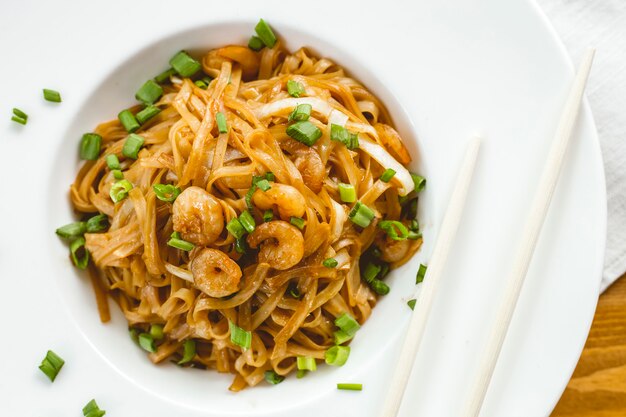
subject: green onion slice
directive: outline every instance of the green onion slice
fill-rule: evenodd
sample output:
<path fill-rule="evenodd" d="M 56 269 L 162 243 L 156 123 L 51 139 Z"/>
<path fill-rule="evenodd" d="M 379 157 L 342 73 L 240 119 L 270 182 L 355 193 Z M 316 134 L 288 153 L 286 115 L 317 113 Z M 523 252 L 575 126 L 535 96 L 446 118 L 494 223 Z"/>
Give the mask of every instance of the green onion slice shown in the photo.
<path fill-rule="evenodd" d="M 233 218 L 227 223 L 226 227 L 229 233 L 230 233 L 237 239 L 238 239 L 242 238 L 245 233 L 245 229 L 238 218 Z"/>
<path fill-rule="evenodd" d="M 259 39 L 269 48 L 273 48 L 277 40 L 277 39 L 270 26 L 261 18 L 255 27 L 255 31 Z"/>
<path fill-rule="evenodd" d="M 332 258 L 327 258 L 322 262 L 323 266 L 324 266 L 328 268 L 333 268 L 337 267 L 338 263 L 338 262 L 336 259 Z"/>
<path fill-rule="evenodd" d="M 412 309 L 410 310 L 414 310 L 416 303 L 417 300 L 415 299 L 411 299 L 407 301 L 407 305 Z"/>
<path fill-rule="evenodd" d="M 88 219 L 86 223 L 86 233 L 93 233 L 100 232 L 105 230 L 109 227 L 108 218 L 107 214 L 98 214 Z"/>
<path fill-rule="evenodd" d="M 289 122 L 294 121 L 303 121 L 308 120 L 311 114 L 312 108 L 311 104 L 298 104 L 289 116 L 288 119 Z"/>
<path fill-rule="evenodd" d="M 65 361 L 54 352 L 52 350 L 48 350 L 44 359 L 43 359 L 39 368 L 50 380 L 53 383 L 55 379 L 63 366 Z"/>
<path fill-rule="evenodd" d="M 102 137 L 100 135 L 93 133 L 87 133 L 82 136 L 80 146 L 80 158 L 86 160 L 94 160 L 98 159 L 100 151 L 102 141 Z"/>
<path fill-rule="evenodd" d="M 265 46 L 262 40 L 257 36 L 253 36 L 249 39 L 248 46 L 249 48 L 255 51 L 260 51 Z"/>
<path fill-rule="evenodd" d="M 196 80 L 194 83 L 195 85 L 201 89 L 206 90 L 208 88 L 208 84 L 206 83 L 202 80 Z"/>
<path fill-rule="evenodd" d="M 247 331 L 239 327 L 235 324 L 229 320 L 229 326 L 231 334 L 230 339 L 232 343 L 241 347 L 245 350 L 250 348 L 251 345 L 252 335 L 250 331 Z"/>
<path fill-rule="evenodd" d="M 105 410 L 101 410 L 94 399 L 93 399 L 83 407 L 82 412 L 84 417 L 100 417 L 105 416 L 106 412 Z"/>
<path fill-rule="evenodd" d="M 344 202 L 350 203 L 355 202 L 357 197 L 355 187 L 351 184 L 339 183 L 338 186 L 341 201 Z"/>
<path fill-rule="evenodd" d="M 105 159 L 108 167 L 108 168 L 112 170 L 117 170 L 121 169 L 121 166 L 118 157 L 114 154 L 108 154 Z"/>
<path fill-rule="evenodd" d="M 130 110 L 126 109 L 118 114 L 118 118 L 121 124 L 123 125 L 127 132 L 132 133 L 139 129 L 140 125 L 135 116 Z"/>
<path fill-rule="evenodd" d="M 63 226 L 56 229 L 56 234 L 62 238 L 69 239 L 75 238 L 83 235 L 87 230 L 87 224 L 84 222 L 75 222 Z"/>
<path fill-rule="evenodd" d="M 346 333 L 347 335 L 354 336 L 360 328 L 359 324 L 353 317 L 346 313 L 343 313 L 337 317 L 334 322 L 337 327 L 342 331 Z"/>
<path fill-rule="evenodd" d="M 300 121 L 289 125 L 286 131 L 287 135 L 300 142 L 308 146 L 311 146 L 316 143 L 318 139 L 322 136 L 322 131 L 316 126 L 312 123 L 308 121 Z"/>
<path fill-rule="evenodd" d="M 158 199 L 165 202 L 174 202 L 181 192 L 180 188 L 170 184 L 153 184 L 153 190 Z"/>
<path fill-rule="evenodd" d="M 151 334 L 147 333 L 142 333 L 138 335 L 138 342 L 141 347 L 145 350 L 149 352 L 153 353 L 157 350 L 156 349 L 154 338 Z"/>
<path fill-rule="evenodd" d="M 354 206 L 350 212 L 348 218 L 354 223 L 362 227 L 368 227 L 375 216 L 375 212 L 370 208 L 366 205 L 358 201 Z"/>
<path fill-rule="evenodd" d="M 370 262 L 366 266 L 362 273 L 362 277 L 367 283 L 371 283 L 378 275 L 381 271 L 381 267 L 380 266 Z"/>
<path fill-rule="evenodd" d="M 331 124 L 331 131 L 330 136 L 331 140 L 337 141 L 342 143 L 349 149 L 355 149 L 359 147 L 358 134 L 350 132 L 344 127 L 340 125 L 335 124 Z"/>
<path fill-rule="evenodd" d="M 302 83 L 298 82 L 294 80 L 288 80 L 286 86 L 287 84 L 287 90 L 289 94 L 293 97 L 299 98 L 301 95 L 305 93 L 305 89 Z"/>
<path fill-rule="evenodd" d="M 228 126 L 227 122 L 226 117 L 223 112 L 218 112 L 216 115 L 216 120 L 219 132 L 222 133 L 228 133 Z"/>
<path fill-rule="evenodd" d="M 255 182 L 255 185 L 264 192 L 269 190 L 271 187 L 271 186 L 268 180 L 264 178 Z"/>
<path fill-rule="evenodd" d="M 315 371 L 316 369 L 316 363 L 315 358 L 306 356 L 298 356 L 297 359 L 297 369 L 300 370 L 311 371 Z"/>
<path fill-rule="evenodd" d="M 145 141 L 143 137 L 133 133 L 131 133 L 127 138 L 124 144 L 122 149 L 122 153 L 125 157 L 133 159 L 138 159 L 138 153 Z"/>
<path fill-rule="evenodd" d="M 113 175 L 115 180 L 120 180 L 124 178 L 123 174 L 121 170 L 113 169 L 115 170 L 112 170 Z"/>
<path fill-rule="evenodd" d="M 195 245 L 193 243 L 183 240 L 178 232 L 174 232 L 171 236 L 167 243 L 169 246 L 182 250 L 186 251 L 190 251 L 194 249 Z"/>
<path fill-rule="evenodd" d="M 427 270 L 427 266 L 423 264 L 420 264 L 417 274 L 416 279 L 416 284 L 423 282 Z"/>
<path fill-rule="evenodd" d="M 135 115 L 137 120 L 140 124 L 144 124 L 145 123 L 150 119 L 154 117 L 162 111 L 159 107 L 152 105 L 148 105 L 143 109 Z"/>
<path fill-rule="evenodd" d="M 111 187 L 110 192 L 110 196 L 113 202 L 116 203 L 124 199 L 128 196 L 128 192 L 133 188 L 133 184 L 129 181 L 124 179 L 114 183 Z"/>
<path fill-rule="evenodd" d="M 244 210 L 238 218 L 240 223 L 243 227 L 248 233 L 252 233 L 255 229 L 256 225 L 254 218 L 248 210 Z"/>
<path fill-rule="evenodd" d="M 52 102 L 58 103 L 62 102 L 60 93 L 57 91 L 49 89 L 43 89 L 43 95 L 45 100 Z"/>
<path fill-rule="evenodd" d="M 235 240 L 235 250 L 237 253 L 244 254 L 247 252 L 247 246 L 246 241 L 244 238 L 240 238 Z"/>
<path fill-rule="evenodd" d="M 380 180 L 384 182 L 388 182 L 395 176 L 396 172 L 396 171 L 390 168 L 387 168 L 383 173 L 380 178 Z"/>
<path fill-rule="evenodd" d="M 347 362 L 350 352 L 350 346 L 341 346 L 337 345 L 328 349 L 325 353 L 325 360 L 326 364 L 333 366 L 343 366 Z"/>
<path fill-rule="evenodd" d="M 337 389 L 342 390 L 362 391 L 363 388 L 362 384 L 356 383 L 338 383 L 337 385 Z"/>
<path fill-rule="evenodd" d="M 146 104 L 152 104 L 158 100 L 162 96 L 163 92 L 163 88 L 157 83 L 151 79 L 145 82 L 136 93 L 135 96 L 136 99 Z"/>
<path fill-rule="evenodd" d="M 171 76 L 176 74 L 176 70 L 172 68 L 169 69 L 156 76 L 154 79 L 157 83 L 163 83 L 167 81 L 169 81 L 170 77 Z"/>
<path fill-rule="evenodd" d="M 85 246 L 85 238 L 81 236 L 73 240 L 70 244 L 70 252 L 71 258 L 75 266 L 82 270 L 86 269 L 89 261 L 89 253 Z"/>
<path fill-rule="evenodd" d="M 27 119 L 24 119 L 18 116 L 12 116 L 11 120 L 20 124 L 25 125 L 26 125 L 27 121 Z"/>
<path fill-rule="evenodd" d="M 406 226 L 402 223 L 398 221 L 388 220 L 384 220 L 379 223 L 378 226 L 387 233 L 388 237 L 394 240 L 406 240 L 409 235 L 409 231 Z"/>
<path fill-rule="evenodd" d="M 291 216 L 290 219 L 290 223 L 298 228 L 298 229 L 303 230 L 306 224 L 306 221 L 303 219 L 299 217 Z"/>
<path fill-rule="evenodd" d="M 426 179 L 423 177 L 413 173 L 411 173 L 411 176 L 413 180 L 415 187 L 415 192 L 419 193 L 421 191 L 425 188 L 426 184 Z"/>
<path fill-rule="evenodd" d="M 372 289 L 379 295 L 385 295 L 389 293 L 390 289 L 388 285 L 384 282 L 378 279 L 373 279 L 369 284 Z"/>
<path fill-rule="evenodd" d="M 336 345 L 340 345 L 352 339 L 354 335 L 350 335 L 343 331 L 339 330 L 334 332 L 334 337 L 335 343 Z"/>
<path fill-rule="evenodd" d="M 264 222 L 268 222 L 274 219 L 274 214 L 272 210 L 270 208 L 263 213 L 263 218 Z"/>
<path fill-rule="evenodd" d="M 28 115 L 24 112 L 21 110 L 17 108 L 13 108 L 12 111 L 14 116 L 15 116 L 26 121 L 28 120 Z"/>
<path fill-rule="evenodd" d="M 201 69 L 201 64 L 197 61 L 191 57 L 184 51 L 179 51 L 175 56 L 171 58 L 169 62 L 172 67 L 177 73 L 183 77 L 190 77 L 196 73 Z"/>
<path fill-rule="evenodd" d="M 178 366 L 189 362 L 195 357 L 196 351 L 196 345 L 194 340 L 192 339 L 188 339 L 183 342 L 183 356 L 180 361 L 177 362 Z"/>
<path fill-rule="evenodd" d="M 285 378 L 284 376 L 279 375 L 274 371 L 272 370 L 268 370 L 270 371 L 265 371 L 264 376 L 265 380 L 270 384 L 272 385 L 276 385 L 282 382 Z"/>

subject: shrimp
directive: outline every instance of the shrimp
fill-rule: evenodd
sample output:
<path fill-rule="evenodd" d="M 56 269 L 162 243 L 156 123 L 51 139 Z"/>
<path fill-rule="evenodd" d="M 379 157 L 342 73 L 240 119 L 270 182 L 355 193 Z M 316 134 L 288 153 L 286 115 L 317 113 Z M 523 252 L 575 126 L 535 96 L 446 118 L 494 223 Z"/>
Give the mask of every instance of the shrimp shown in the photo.
<path fill-rule="evenodd" d="M 285 220 L 289 220 L 291 216 L 300 217 L 304 215 L 306 207 L 306 201 L 302 194 L 295 188 L 285 184 L 275 183 L 271 183 L 271 187 L 266 192 L 258 188 L 252 196 L 252 201 L 261 210 L 271 209 L 276 205 L 280 217 Z"/>
<path fill-rule="evenodd" d="M 223 297 L 228 296 L 238 291 L 242 273 L 241 269 L 238 264 L 222 251 L 210 248 L 204 248 L 196 252 L 190 264 L 190 268 L 195 286 L 206 294 L 212 297 Z"/>
<path fill-rule="evenodd" d="M 400 136 L 397 131 L 390 126 L 382 123 L 377 123 L 374 127 L 379 136 L 380 139 L 385 148 L 389 151 L 394 158 L 402 164 L 405 165 L 411 162 L 411 157 Z"/>
<path fill-rule="evenodd" d="M 259 263 L 267 263 L 276 270 L 286 270 L 299 263 L 303 256 L 304 252 L 304 239 L 301 232 L 294 226 L 282 220 L 274 220 L 260 225 L 248 236 L 247 241 L 251 248 L 256 248 L 261 245 L 258 257 Z"/>
<path fill-rule="evenodd" d="M 394 240 L 387 238 L 379 247 L 382 254 L 381 259 L 386 262 L 392 263 L 397 262 L 405 258 L 409 251 L 411 247 L 413 241 L 409 240 Z"/>
<path fill-rule="evenodd" d="M 176 199 L 173 205 L 173 226 L 175 231 L 179 232 L 184 240 L 188 241 L 200 246 L 205 246 L 213 242 L 218 238 L 222 231 L 224 226 L 224 220 L 222 208 L 219 202 L 216 198 L 200 187 L 193 186 L 185 189 Z"/>
<path fill-rule="evenodd" d="M 286 150 L 295 157 L 294 164 L 302 176 L 302 180 L 306 186 L 310 188 L 315 193 L 319 193 L 322 189 L 326 172 L 322 159 L 315 149 L 310 148 L 292 139 L 282 142 L 280 147 Z"/>

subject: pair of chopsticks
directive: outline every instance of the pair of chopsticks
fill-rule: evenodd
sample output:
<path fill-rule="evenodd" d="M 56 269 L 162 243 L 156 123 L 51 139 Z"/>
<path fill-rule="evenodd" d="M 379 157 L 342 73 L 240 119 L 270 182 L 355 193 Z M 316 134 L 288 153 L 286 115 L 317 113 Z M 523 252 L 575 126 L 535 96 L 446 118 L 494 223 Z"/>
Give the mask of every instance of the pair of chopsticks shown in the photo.
<path fill-rule="evenodd" d="M 502 303 L 478 372 L 476 382 L 472 384 L 470 396 L 461 416 L 466 417 L 478 417 L 519 297 L 521 290 L 560 173 L 564 158 L 579 110 L 594 54 L 594 50 L 590 48 L 585 55 L 570 90 L 531 208 L 523 234 L 522 240 L 513 264 Z M 441 227 L 424 281 L 418 304 L 413 312 L 394 374 L 390 384 L 382 415 L 384 417 L 396 417 L 398 412 L 422 337 L 438 283 L 441 277 L 446 260 L 459 224 L 475 165 L 481 140 L 474 138 L 469 144 Z"/>

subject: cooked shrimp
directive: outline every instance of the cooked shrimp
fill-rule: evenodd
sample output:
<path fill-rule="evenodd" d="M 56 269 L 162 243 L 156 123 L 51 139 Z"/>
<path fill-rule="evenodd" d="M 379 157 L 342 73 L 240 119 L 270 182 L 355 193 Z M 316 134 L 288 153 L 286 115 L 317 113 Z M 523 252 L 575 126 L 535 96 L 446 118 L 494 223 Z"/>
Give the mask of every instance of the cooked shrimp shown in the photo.
<path fill-rule="evenodd" d="M 313 192 L 318 193 L 321 191 L 326 173 L 324 165 L 321 158 L 316 150 L 300 143 L 292 139 L 287 139 L 281 143 L 281 148 L 287 151 L 295 157 L 294 162 L 295 166 L 301 174 L 304 182 Z"/>
<path fill-rule="evenodd" d="M 304 239 L 301 232 L 294 226 L 282 220 L 274 220 L 260 225 L 248 236 L 247 241 L 251 248 L 256 248 L 261 245 L 257 260 L 261 263 L 267 263 L 273 268 L 280 270 L 285 270 L 299 263 L 303 256 L 304 252 Z"/>
<path fill-rule="evenodd" d="M 195 286 L 206 294 L 212 297 L 223 297 L 228 296 L 238 291 L 238 287 L 242 276 L 242 272 L 238 264 L 227 255 L 220 250 L 208 248 L 204 248 L 195 254 L 190 264 L 190 269 L 192 273 Z"/>
<path fill-rule="evenodd" d="M 380 139 L 385 148 L 402 164 L 407 164 L 411 161 L 411 157 L 400 136 L 397 131 L 390 126 L 382 123 L 377 123 L 374 127 L 379 136 Z"/>
<path fill-rule="evenodd" d="M 180 232 L 182 238 L 197 245 L 205 246 L 213 242 L 218 238 L 222 231 L 224 226 L 224 221 L 222 208 L 218 200 L 206 191 L 200 187 L 192 186 L 184 190 L 176 199 L 173 205 L 173 226 L 175 231 Z"/>
<path fill-rule="evenodd" d="M 300 217 L 304 215 L 306 207 L 306 201 L 302 194 L 295 188 L 285 184 L 275 183 L 271 183 L 271 188 L 266 191 L 259 189 L 255 191 L 252 197 L 253 203 L 261 210 L 272 209 L 275 205 L 278 210 L 280 217 L 285 220 L 289 220 L 291 216 Z"/>
<path fill-rule="evenodd" d="M 386 239 L 383 245 L 379 245 L 382 254 L 381 259 L 386 262 L 392 263 L 397 262 L 404 258 L 409 252 L 413 240 L 394 240 L 387 238 Z"/>

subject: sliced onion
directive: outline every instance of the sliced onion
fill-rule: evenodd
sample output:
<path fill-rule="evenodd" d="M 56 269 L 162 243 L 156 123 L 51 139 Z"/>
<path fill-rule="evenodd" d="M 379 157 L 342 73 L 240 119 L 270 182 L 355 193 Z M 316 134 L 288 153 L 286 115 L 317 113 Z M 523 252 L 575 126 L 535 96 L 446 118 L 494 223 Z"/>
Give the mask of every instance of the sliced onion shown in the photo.
<path fill-rule="evenodd" d="M 412 178 L 408 170 L 387 152 L 383 147 L 359 136 L 359 148 L 368 154 L 381 165 L 386 169 L 390 168 L 397 172 L 394 177 L 401 185 L 401 186 L 398 190 L 400 196 L 404 196 L 414 190 L 414 184 Z"/>
<path fill-rule="evenodd" d="M 314 97 L 303 97 L 301 98 L 288 98 L 266 104 L 254 109 L 254 113 L 257 118 L 261 120 L 273 116 L 280 114 L 286 114 L 291 112 L 298 104 L 310 104 L 315 112 L 322 114 L 327 119 L 333 108 L 329 105 L 327 101 Z"/>
<path fill-rule="evenodd" d="M 168 263 L 165 263 L 165 267 L 167 271 L 173 275 L 177 276 L 177 277 L 192 283 L 194 283 L 193 275 L 192 274 L 189 270 L 178 267 Z"/>

